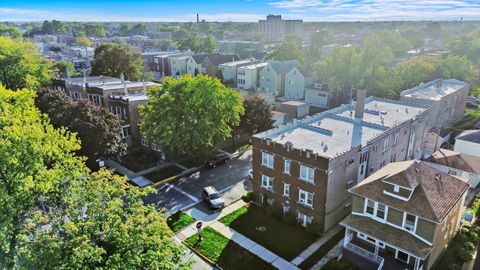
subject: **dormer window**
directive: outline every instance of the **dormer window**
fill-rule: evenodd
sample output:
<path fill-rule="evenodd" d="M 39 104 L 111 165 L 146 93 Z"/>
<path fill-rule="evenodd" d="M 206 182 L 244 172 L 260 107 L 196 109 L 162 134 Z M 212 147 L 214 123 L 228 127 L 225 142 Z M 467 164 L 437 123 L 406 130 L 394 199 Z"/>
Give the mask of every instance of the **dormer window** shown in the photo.
<path fill-rule="evenodd" d="M 403 201 L 407 201 L 409 200 L 411 195 L 412 195 L 413 190 L 403 187 L 397 184 L 387 183 L 384 187 L 383 193 L 390 196 Z"/>

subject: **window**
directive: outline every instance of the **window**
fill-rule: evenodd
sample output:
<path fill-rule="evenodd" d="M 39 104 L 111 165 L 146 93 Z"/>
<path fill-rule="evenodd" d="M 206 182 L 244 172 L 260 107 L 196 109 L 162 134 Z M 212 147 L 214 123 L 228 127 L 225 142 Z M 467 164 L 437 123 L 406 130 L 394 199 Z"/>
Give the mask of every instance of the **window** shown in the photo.
<path fill-rule="evenodd" d="M 272 190 L 273 188 L 273 178 L 270 177 L 265 175 L 262 175 L 262 187 L 267 189 Z"/>
<path fill-rule="evenodd" d="M 414 232 L 415 232 L 416 228 L 417 217 L 413 215 L 406 213 L 404 213 L 404 219 L 403 228 L 404 228 L 409 231 Z"/>
<path fill-rule="evenodd" d="M 382 204 L 369 199 L 366 199 L 366 203 L 364 211 L 366 215 L 367 214 L 375 218 L 375 219 L 386 220 L 387 213 L 387 209 L 386 205 Z"/>
<path fill-rule="evenodd" d="M 298 220 L 299 220 L 301 225 L 305 227 L 312 222 L 312 217 L 310 216 L 308 216 L 300 212 L 298 212 Z"/>
<path fill-rule="evenodd" d="M 283 194 L 284 196 L 289 197 L 289 192 L 290 184 L 284 183 L 284 187 Z"/>
<path fill-rule="evenodd" d="M 122 140 L 123 139 L 129 136 L 129 128 L 127 125 L 126 127 L 122 127 L 121 136 Z"/>
<path fill-rule="evenodd" d="M 408 263 L 409 263 L 409 256 L 408 254 L 398 250 L 397 249 L 396 258 L 397 259 L 403 262 Z"/>
<path fill-rule="evenodd" d="M 269 168 L 273 168 L 273 155 L 265 152 L 262 152 L 262 165 Z"/>
<path fill-rule="evenodd" d="M 313 193 L 307 192 L 300 189 L 299 192 L 299 203 L 310 206 L 313 206 Z"/>
<path fill-rule="evenodd" d="M 153 143 L 151 145 L 152 150 L 156 151 L 157 152 L 161 152 L 161 148 L 160 145 Z"/>
<path fill-rule="evenodd" d="M 374 214 L 374 210 L 375 202 L 371 200 L 367 199 L 366 213 L 373 215 Z"/>
<path fill-rule="evenodd" d="M 381 160 L 383 161 L 381 162 L 379 168 L 383 168 L 381 167 L 385 166 L 385 160 Z"/>
<path fill-rule="evenodd" d="M 393 144 L 396 145 L 398 143 L 399 139 L 399 133 L 397 133 L 394 135 L 394 139 Z"/>
<path fill-rule="evenodd" d="M 300 177 L 298 177 L 302 180 L 313 183 L 314 181 L 314 169 L 310 167 L 303 165 L 301 165 L 300 168 Z"/>
<path fill-rule="evenodd" d="M 141 140 L 141 144 L 146 147 L 148 147 L 148 140 L 147 140 L 143 138 Z"/>
<path fill-rule="evenodd" d="M 391 157 L 391 162 L 395 162 L 396 160 L 396 153 L 394 153 Z"/>
<path fill-rule="evenodd" d="M 396 185 L 394 185 L 394 192 L 397 193 L 400 191 L 400 186 Z"/>
<path fill-rule="evenodd" d="M 389 144 L 389 140 L 387 139 L 385 139 L 383 145 L 383 152 L 386 152 L 388 149 Z"/>
<path fill-rule="evenodd" d="M 287 159 L 285 159 L 284 162 L 284 173 L 289 174 L 290 174 L 290 169 L 291 161 Z"/>
<path fill-rule="evenodd" d="M 289 212 L 290 208 L 289 210 L 289 205 L 283 205 L 283 212 L 284 214 Z"/>
<path fill-rule="evenodd" d="M 74 100 L 78 100 L 79 99 L 79 95 L 78 92 L 73 92 L 73 96 Z"/>

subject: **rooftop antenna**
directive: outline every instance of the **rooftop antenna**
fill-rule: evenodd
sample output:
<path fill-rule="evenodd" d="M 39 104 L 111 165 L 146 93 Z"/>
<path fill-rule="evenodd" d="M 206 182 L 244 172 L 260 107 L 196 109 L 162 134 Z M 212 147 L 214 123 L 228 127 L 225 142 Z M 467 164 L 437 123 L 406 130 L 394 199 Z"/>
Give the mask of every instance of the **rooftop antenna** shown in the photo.
<path fill-rule="evenodd" d="M 86 69 L 83 69 L 83 88 L 85 91 L 87 82 L 86 75 Z"/>
<path fill-rule="evenodd" d="M 128 95 L 128 91 L 125 80 L 124 75 L 122 72 L 121 77 L 122 82 L 124 89 L 124 95 L 126 96 Z"/>

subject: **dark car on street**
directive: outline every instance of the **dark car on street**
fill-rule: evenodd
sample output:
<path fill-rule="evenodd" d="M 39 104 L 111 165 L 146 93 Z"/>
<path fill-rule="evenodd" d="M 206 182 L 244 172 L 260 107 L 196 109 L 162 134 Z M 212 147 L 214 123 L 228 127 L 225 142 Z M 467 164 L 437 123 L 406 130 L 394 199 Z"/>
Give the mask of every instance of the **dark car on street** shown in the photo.
<path fill-rule="evenodd" d="M 231 157 L 230 154 L 226 153 L 220 153 L 211 158 L 212 159 L 207 160 L 206 165 L 208 167 L 213 168 L 221 164 L 225 164 L 229 161 Z"/>
<path fill-rule="evenodd" d="M 202 197 L 210 208 L 213 209 L 219 209 L 224 207 L 224 201 L 222 197 L 222 194 L 217 191 L 214 187 L 210 186 L 203 188 L 202 195 Z"/>

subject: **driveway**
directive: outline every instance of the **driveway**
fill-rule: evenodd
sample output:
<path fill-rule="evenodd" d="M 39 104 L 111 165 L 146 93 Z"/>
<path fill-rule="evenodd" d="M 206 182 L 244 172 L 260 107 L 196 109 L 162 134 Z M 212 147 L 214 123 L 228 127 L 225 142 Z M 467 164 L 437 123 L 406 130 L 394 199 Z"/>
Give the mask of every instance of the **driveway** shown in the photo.
<path fill-rule="evenodd" d="M 224 194 L 225 204 L 228 205 L 237 200 L 249 190 L 251 190 L 251 181 L 247 179 L 248 172 L 251 168 L 252 151 L 248 150 L 242 154 L 233 158 L 226 164 L 218 166 L 212 169 L 204 169 L 197 173 L 189 177 L 162 184 L 156 187 L 158 192 L 149 196 L 144 200 L 148 203 L 154 203 L 160 209 L 165 209 L 167 214 L 171 214 L 179 210 L 191 207 L 201 202 L 201 194 L 203 187 L 212 186 Z M 204 211 L 208 213 L 210 210 L 205 207 Z"/>

